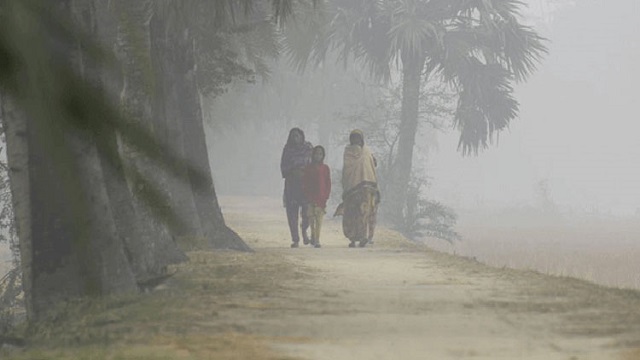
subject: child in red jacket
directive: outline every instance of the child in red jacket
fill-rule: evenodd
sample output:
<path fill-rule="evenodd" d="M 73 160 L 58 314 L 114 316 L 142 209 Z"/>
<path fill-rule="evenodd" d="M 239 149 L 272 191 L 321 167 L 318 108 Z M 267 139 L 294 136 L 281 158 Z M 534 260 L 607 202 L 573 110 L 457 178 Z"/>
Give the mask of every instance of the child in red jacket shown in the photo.
<path fill-rule="evenodd" d="M 309 203 L 308 214 L 311 230 L 311 244 L 317 248 L 321 247 L 319 239 L 323 218 L 325 214 L 326 203 L 330 195 L 331 187 L 330 171 L 328 166 L 323 163 L 325 156 L 325 149 L 321 146 L 317 146 L 313 148 L 312 157 L 312 162 L 304 170 L 302 182 L 303 191 Z"/>

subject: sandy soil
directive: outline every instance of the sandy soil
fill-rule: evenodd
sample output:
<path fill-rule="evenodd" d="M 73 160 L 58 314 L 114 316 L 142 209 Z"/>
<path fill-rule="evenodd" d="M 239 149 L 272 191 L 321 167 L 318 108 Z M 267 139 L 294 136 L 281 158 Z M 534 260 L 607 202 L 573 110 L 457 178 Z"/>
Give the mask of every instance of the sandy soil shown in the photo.
<path fill-rule="evenodd" d="M 249 333 L 265 337 L 273 349 L 288 357 L 307 359 L 516 359 L 640 359 L 640 292 L 606 288 L 570 278 L 546 276 L 536 272 L 492 268 L 471 260 L 440 253 L 408 242 L 392 231 L 380 229 L 373 247 L 349 249 L 340 229 L 340 219 L 326 219 L 321 240 L 323 247 L 290 249 L 284 211 L 276 199 L 224 197 L 220 200 L 228 223 L 260 254 L 279 257 L 294 264 L 296 270 L 283 279 L 276 279 L 282 288 L 275 294 L 254 299 L 253 312 L 241 307 L 225 311 L 220 320 L 236 324 Z"/>

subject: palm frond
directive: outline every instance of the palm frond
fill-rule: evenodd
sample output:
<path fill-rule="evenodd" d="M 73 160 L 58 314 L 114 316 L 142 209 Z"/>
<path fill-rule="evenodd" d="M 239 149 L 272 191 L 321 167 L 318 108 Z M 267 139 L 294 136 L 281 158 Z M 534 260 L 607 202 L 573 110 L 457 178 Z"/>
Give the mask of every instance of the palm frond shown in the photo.
<path fill-rule="evenodd" d="M 500 50 L 497 54 L 498 58 L 502 60 L 513 73 L 517 81 L 522 81 L 528 77 L 536 68 L 537 64 L 541 61 L 543 55 L 547 53 L 548 49 L 543 43 L 547 40 L 540 36 L 532 29 L 519 23 L 513 18 L 509 18 L 497 25 L 496 32 L 496 37 L 501 40 L 501 44 Z"/>
<path fill-rule="evenodd" d="M 252 25 L 251 31 L 239 33 L 234 36 L 238 40 L 239 50 L 242 60 L 250 65 L 256 74 L 264 78 L 269 78 L 269 69 L 265 61 L 275 59 L 281 54 L 281 48 L 280 35 L 270 21 L 264 20 Z"/>
<path fill-rule="evenodd" d="M 508 127 L 509 122 L 517 116 L 518 108 L 518 103 L 512 96 L 513 89 L 510 83 L 511 74 L 498 64 L 484 64 L 475 58 L 468 58 L 467 67 L 459 73 L 457 81 L 460 85 L 460 94 L 455 119 L 455 125 L 460 131 L 459 148 L 463 154 L 477 153 L 480 148 L 486 148 L 494 134 Z"/>
<path fill-rule="evenodd" d="M 304 6 L 310 3 L 314 8 L 318 6 L 323 0 L 271 0 L 274 17 L 275 22 L 284 25 L 292 15 L 294 15 L 295 5 L 300 6 Z"/>
<path fill-rule="evenodd" d="M 351 0 L 338 3 L 341 5 L 337 7 L 337 14 L 330 24 L 329 41 L 333 43 L 339 54 L 339 59 L 346 63 L 350 58 L 361 62 L 368 68 L 372 77 L 379 80 L 388 81 L 390 74 L 390 67 L 396 54 L 391 51 L 391 40 L 390 33 L 391 25 L 390 18 L 392 14 L 384 1 Z"/>
<path fill-rule="evenodd" d="M 316 11 L 311 5 L 301 5 L 296 8 L 295 14 L 292 19 L 288 21 L 286 27 L 281 31 L 282 39 L 282 48 L 285 55 L 291 66 L 300 72 L 303 72 L 311 64 L 315 66 L 320 64 L 324 59 L 329 49 L 329 44 L 327 31 L 329 27 L 329 20 L 326 16 L 326 12 L 321 9 Z"/>
<path fill-rule="evenodd" d="M 521 9 L 527 6 L 525 2 L 520 0 L 490 0 L 491 6 L 494 11 L 501 16 L 505 18 L 514 17 L 519 17 L 521 13 Z"/>
<path fill-rule="evenodd" d="M 389 30 L 390 44 L 390 51 L 393 53 L 400 53 L 407 54 L 411 56 L 421 56 L 425 53 L 429 43 L 436 41 L 440 38 L 440 34 L 437 23 L 432 22 L 426 17 L 420 15 L 418 3 L 410 0 L 401 2 L 401 5 L 394 9 L 390 23 L 392 24 Z"/>

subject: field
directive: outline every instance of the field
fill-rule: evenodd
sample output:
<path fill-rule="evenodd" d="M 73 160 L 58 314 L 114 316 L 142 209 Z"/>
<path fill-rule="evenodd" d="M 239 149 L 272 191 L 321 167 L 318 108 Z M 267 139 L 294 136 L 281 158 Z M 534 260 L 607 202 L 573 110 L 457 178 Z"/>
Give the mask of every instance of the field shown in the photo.
<path fill-rule="evenodd" d="M 462 214 L 457 229 L 464 239 L 453 244 L 434 239 L 425 240 L 429 246 L 442 251 L 476 259 L 491 266 L 535 270 L 545 274 L 574 277 L 613 287 L 640 289 L 640 222 L 639 218 L 622 218 L 586 217 L 571 219 L 552 219 L 533 215 L 526 217 L 516 213 L 508 216 L 504 214 L 486 214 L 482 217 Z"/>

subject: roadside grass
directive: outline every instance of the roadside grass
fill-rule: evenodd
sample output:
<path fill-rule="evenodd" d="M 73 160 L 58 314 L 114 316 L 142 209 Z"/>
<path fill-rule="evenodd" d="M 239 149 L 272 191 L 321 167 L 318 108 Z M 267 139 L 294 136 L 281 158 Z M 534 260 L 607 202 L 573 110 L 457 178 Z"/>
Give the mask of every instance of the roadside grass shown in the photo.
<path fill-rule="evenodd" d="M 577 226 L 557 226 L 501 227 L 489 222 L 485 225 L 461 226 L 460 231 L 464 239 L 452 245 L 435 239 L 426 239 L 425 243 L 436 250 L 476 259 L 491 266 L 538 271 L 547 275 L 574 277 L 610 287 L 636 289 L 640 289 L 640 264 L 637 260 L 640 255 L 640 244 L 636 241 L 640 235 L 640 228 L 637 224 L 617 223 L 605 223 L 600 226 L 591 225 Z"/>
<path fill-rule="evenodd" d="M 221 359 L 226 360 L 247 359 L 284 360 L 293 359 L 279 355 L 266 346 L 267 338 L 230 332 L 221 334 L 207 335 L 155 336 L 147 339 L 146 343 L 120 344 L 115 344 L 109 347 L 94 345 L 52 349 L 35 349 L 10 356 L 7 359 L 111 359 L 115 360 L 124 359 L 150 360 L 179 359 Z"/>
<path fill-rule="evenodd" d="M 626 352 L 622 355 L 622 360 L 635 360 L 640 359 L 640 348 Z"/>
<path fill-rule="evenodd" d="M 281 256 L 270 253 L 203 252 L 190 252 L 190 261 L 170 269 L 177 273 L 165 283 L 149 293 L 100 299 L 70 301 L 56 307 L 43 320 L 21 331 L 18 335 L 26 337 L 27 349 L 0 349 L 0 358 L 7 359 L 199 359 L 205 358 L 226 359 L 286 359 L 265 345 L 275 339 L 262 336 L 235 323 L 233 317 L 227 316 L 227 310 L 253 311 L 260 317 L 260 312 L 281 307 L 281 300 L 286 298 L 287 286 L 284 280 L 293 276 L 298 279 L 306 276 L 304 270 L 295 267 Z M 307 341 L 304 339 L 285 339 L 289 341 Z"/>

